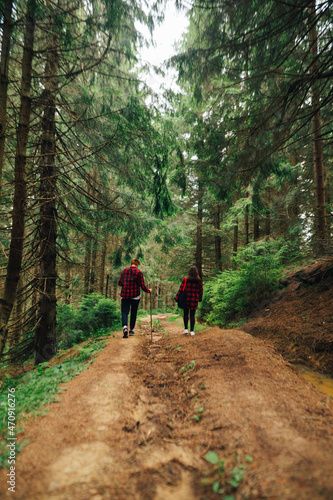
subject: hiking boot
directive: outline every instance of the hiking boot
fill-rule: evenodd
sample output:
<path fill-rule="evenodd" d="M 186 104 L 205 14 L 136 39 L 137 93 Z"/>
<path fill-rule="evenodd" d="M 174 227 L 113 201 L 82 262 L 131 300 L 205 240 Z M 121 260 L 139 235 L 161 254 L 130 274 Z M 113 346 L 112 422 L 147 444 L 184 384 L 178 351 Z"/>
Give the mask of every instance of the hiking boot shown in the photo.
<path fill-rule="evenodd" d="M 195 332 L 193 331 L 191 331 L 190 334 L 191 336 L 195 336 Z"/>
<path fill-rule="evenodd" d="M 188 329 L 184 329 L 183 334 L 188 334 Z"/>
<path fill-rule="evenodd" d="M 124 326 L 123 329 L 123 338 L 128 338 L 128 331 L 127 326 Z"/>
<path fill-rule="evenodd" d="M 135 335 L 135 333 L 132 329 L 131 331 L 130 329 L 129 334 L 131 336 Z"/>

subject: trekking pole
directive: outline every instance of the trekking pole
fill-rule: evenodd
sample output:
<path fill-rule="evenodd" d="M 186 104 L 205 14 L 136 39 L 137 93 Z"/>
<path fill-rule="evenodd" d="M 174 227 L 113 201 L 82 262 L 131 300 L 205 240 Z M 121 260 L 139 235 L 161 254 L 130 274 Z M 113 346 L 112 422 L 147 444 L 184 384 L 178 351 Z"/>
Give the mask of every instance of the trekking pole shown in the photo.
<path fill-rule="evenodd" d="M 152 291 L 150 294 L 150 318 L 151 334 L 151 342 L 153 341 L 153 337 L 152 332 L 153 334 L 152 319 Z"/>

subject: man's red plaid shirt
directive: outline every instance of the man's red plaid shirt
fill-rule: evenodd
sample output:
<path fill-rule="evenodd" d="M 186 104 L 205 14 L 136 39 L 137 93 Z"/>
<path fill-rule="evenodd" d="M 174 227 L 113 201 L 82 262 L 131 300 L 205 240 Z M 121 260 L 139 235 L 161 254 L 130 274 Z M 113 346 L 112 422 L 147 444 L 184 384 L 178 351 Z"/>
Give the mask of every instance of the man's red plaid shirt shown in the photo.
<path fill-rule="evenodd" d="M 140 287 L 144 292 L 150 293 L 144 282 L 143 273 L 137 268 L 132 266 L 129 268 L 125 268 L 122 272 L 119 280 L 117 285 L 122 286 L 121 297 L 125 299 L 129 299 L 137 297 L 140 295 Z"/>
<path fill-rule="evenodd" d="M 198 302 L 202 302 L 203 290 L 203 285 L 201 280 L 189 280 L 187 277 L 186 284 L 186 309 L 196 310 L 198 306 Z M 185 278 L 183 278 L 180 287 L 176 296 L 175 301 L 177 302 L 180 294 L 183 290 L 185 285 Z"/>

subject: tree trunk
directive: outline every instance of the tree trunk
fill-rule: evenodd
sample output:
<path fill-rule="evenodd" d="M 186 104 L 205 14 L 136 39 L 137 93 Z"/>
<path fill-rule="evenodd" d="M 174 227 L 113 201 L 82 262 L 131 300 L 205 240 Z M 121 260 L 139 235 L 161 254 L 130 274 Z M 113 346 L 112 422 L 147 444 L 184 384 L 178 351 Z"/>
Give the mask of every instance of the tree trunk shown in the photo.
<path fill-rule="evenodd" d="M 106 254 L 107 252 L 107 239 L 105 239 L 103 245 L 103 247 L 101 255 L 100 269 L 99 286 L 100 293 L 103 294 L 104 289 L 105 273 Z"/>
<path fill-rule="evenodd" d="M 154 307 L 157 311 L 158 307 L 159 291 L 159 283 L 157 282 L 155 282 L 154 291 Z"/>
<path fill-rule="evenodd" d="M 115 278 L 113 280 L 113 297 L 114 301 L 117 301 L 118 295 L 118 280 L 119 279 Z"/>
<path fill-rule="evenodd" d="M 233 233 L 233 256 L 235 256 L 237 255 L 238 247 L 238 220 L 236 219 L 235 221 Z"/>
<path fill-rule="evenodd" d="M 316 6 L 315 0 L 312 0 L 309 10 L 309 48 L 312 61 L 310 68 L 310 73 L 312 78 L 311 93 L 312 120 L 313 148 L 314 180 L 315 186 L 316 214 L 316 250 L 318 254 L 324 253 L 327 242 L 326 212 L 325 199 L 325 193 L 324 172 L 322 146 L 321 133 L 320 98 L 318 76 L 319 64 L 317 47 Z"/>
<path fill-rule="evenodd" d="M 260 237 L 260 233 L 259 220 L 257 216 L 255 214 L 253 217 L 253 235 L 254 241 L 258 241 Z"/>
<path fill-rule="evenodd" d="M 216 202 L 215 207 L 215 212 L 214 225 L 216 232 L 214 239 L 215 247 L 215 266 L 217 271 L 222 271 L 222 265 L 221 244 L 221 237 L 219 233 L 218 232 L 220 229 L 220 206 L 219 202 Z"/>
<path fill-rule="evenodd" d="M 11 238 L 7 268 L 7 272 L 3 296 L 0 305 L 0 356 L 2 355 L 8 333 L 7 326 L 14 304 L 22 263 L 22 258 L 24 235 L 26 204 L 26 154 L 30 120 L 31 104 L 31 99 L 30 95 L 34 37 L 35 27 L 35 16 L 36 0 L 28 0 L 27 9 L 22 66 L 21 101 L 17 138 L 15 162 L 15 183 L 13 205 Z"/>
<path fill-rule="evenodd" d="M 98 241 L 96 237 L 93 242 L 93 247 L 91 261 L 91 265 L 90 284 L 89 293 L 93 293 L 95 290 L 96 271 L 97 253 L 97 245 Z"/>
<path fill-rule="evenodd" d="M 292 204 L 291 211 L 293 218 L 297 218 L 299 217 L 300 209 L 299 204 L 298 197 L 299 196 L 295 195 L 294 200 Z M 297 163 L 297 157 L 295 153 L 291 155 L 291 159 L 290 160 L 291 166 L 295 167 Z M 298 183 L 297 173 L 294 178 L 293 185 L 296 191 Z"/>
<path fill-rule="evenodd" d="M 42 129 L 40 175 L 40 231 L 40 251 L 39 255 L 40 261 L 38 311 L 38 321 L 36 329 L 36 350 L 35 365 L 50 360 L 56 353 L 56 242 L 57 234 L 56 211 L 56 194 L 57 172 L 55 162 L 56 147 L 55 142 L 56 129 L 55 125 L 56 101 L 58 86 L 58 70 L 59 66 L 58 41 L 58 35 L 54 34 L 49 46 L 45 72 L 44 108 L 42 124 Z"/>
<path fill-rule="evenodd" d="M 66 252 L 65 271 L 65 294 L 64 292 L 65 297 L 65 301 L 66 305 L 71 303 L 72 293 L 71 286 L 72 282 L 71 275 L 71 264 L 69 258 L 69 254 L 70 253 Z"/>
<path fill-rule="evenodd" d="M 266 211 L 265 228 L 265 236 L 270 236 L 271 232 L 271 215 L 270 210 L 268 210 Z"/>
<path fill-rule="evenodd" d="M 105 294 L 105 298 L 108 298 L 109 281 L 109 274 L 107 274 L 106 279 Z M 102 292 L 103 294 L 103 291 Z"/>
<path fill-rule="evenodd" d="M 84 272 L 85 270 L 84 279 L 84 294 L 88 296 L 90 285 L 90 277 L 91 257 L 91 244 L 89 239 L 87 239 L 85 247 L 85 255 Z"/>
<path fill-rule="evenodd" d="M 198 200 L 197 223 L 196 247 L 196 266 L 198 270 L 200 276 L 202 279 L 202 258 L 203 244 L 202 240 L 203 232 L 203 189 L 201 181 L 199 181 L 198 192 Z"/>
<path fill-rule="evenodd" d="M 16 298 L 16 305 L 13 312 L 12 316 L 9 341 L 10 348 L 11 347 L 15 346 L 20 340 L 22 334 L 23 314 L 23 302 L 24 302 L 22 293 L 23 285 L 22 273 L 21 273 L 18 285 L 18 292 Z M 21 289 L 21 294 L 20 292 Z"/>
<path fill-rule="evenodd" d="M 3 20 L 1 54 L 0 71 L 0 194 L 1 196 L 2 180 L 2 174 L 4 162 L 4 152 L 7 118 L 7 107 L 8 85 L 8 76 L 10 52 L 10 44 L 12 29 L 12 18 L 11 20 L 12 12 L 13 0 L 5 0 Z"/>
<path fill-rule="evenodd" d="M 329 169 L 327 169 L 326 172 L 325 194 L 325 196 L 327 205 L 329 208 L 329 213 L 331 213 L 332 212 L 331 205 L 330 178 Z M 331 217 L 328 217 L 327 222 L 327 230 L 328 240 L 329 246 L 331 243 L 331 238 L 332 224 L 330 218 Z"/>
<path fill-rule="evenodd" d="M 246 205 L 245 210 L 245 216 L 244 220 L 245 230 L 245 246 L 248 245 L 249 241 L 249 209 L 248 205 Z"/>

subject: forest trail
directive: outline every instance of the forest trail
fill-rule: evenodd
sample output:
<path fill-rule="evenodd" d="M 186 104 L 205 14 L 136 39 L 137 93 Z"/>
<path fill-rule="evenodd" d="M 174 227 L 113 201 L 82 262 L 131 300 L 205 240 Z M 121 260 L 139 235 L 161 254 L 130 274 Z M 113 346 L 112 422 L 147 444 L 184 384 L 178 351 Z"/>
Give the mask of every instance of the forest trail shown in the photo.
<path fill-rule="evenodd" d="M 134 337 L 122 340 L 120 331 L 109 340 L 103 352 L 88 369 L 69 382 L 60 402 L 49 404 L 50 411 L 27 426 L 24 437 L 29 443 L 18 456 L 15 499 L 24 500 L 104 500 L 182 500 L 223 498 L 229 494 L 236 499 L 331 500 L 333 496 L 332 452 L 333 448 L 333 400 L 310 385 L 266 343 L 239 330 L 206 329 L 197 333 L 195 337 L 184 336 L 178 323 L 168 321 L 167 315 L 158 315 L 159 323 L 151 344 L 148 318 L 142 321 Z M 224 473 L 219 475 L 215 466 L 203 459 L 208 451 L 215 451 L 225 462 Z M 0 470 L 0 498 L 10 498 L 6 483 L 7 470 Z M 212 484 L 220 478 L 224 494 L 213 493 Z M 244 477 L 236 488 L 227 482 L 243 472 Z"/>

